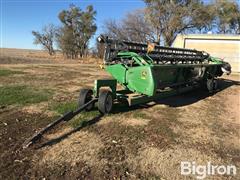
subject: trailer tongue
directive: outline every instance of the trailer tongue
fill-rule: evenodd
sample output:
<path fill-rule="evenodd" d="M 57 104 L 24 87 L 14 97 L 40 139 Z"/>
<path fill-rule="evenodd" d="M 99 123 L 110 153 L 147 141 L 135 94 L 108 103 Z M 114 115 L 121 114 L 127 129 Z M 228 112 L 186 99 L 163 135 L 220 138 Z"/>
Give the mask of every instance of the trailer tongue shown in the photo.
<path fill-rule="evenodd" d="M 25 141 L 23 145 L 23 148 L 27 148 L 28 147 L 41 138 L 44 133 L 45 133 L 54 127 L 58 124 L 63 121 L 68 121 L 70 120 L 84 110 L 90 105 L 97 101 L 97 99 L 92 99 L 92 100 L 88 102 L 74 111 L 70 111 L 66 113 L 61 117 L 57 119 L 51 123 L 47 125 L 47 126 L 36 133 L 30 138 Z"/>
<path fill-rule="evenodd" d="M 43 134 L 58 124 L 63 121 L 68 121 L 84 110 L 91 110 L 96 102 L 100 113 L 105 114 L 110 113 L 115 102 L 127 101 L 129 106 L 138 104 L 145 103 L 169 96 L 189 91 L 204 85 L 209 92 L 214 92 L 217 88 L 217 77 L 221 76 L 223 73 L 230 74 L 231 72 L 231 65 L 218 58 L 211 57 L 208 53 L 190 49 L 186 49 L 166 47 L 150 44 L 149 45 L 136 42 L 123 41 L 106 37 L 102 35 L 98 37 L 98 43 L 103 43 L 105 47 L 104 60 L 104 67 L 106 71 L 112 75 L 113 79 L 95 80 L 94 86 L 93 90 L 89 89 L 81 89 L 78 101 L 79 107 L 77 110 L 68 112 L 64 115 L 47 126 L 26 141 L 23 146 L 25 148 L 29 146 L 41 138 Z M 117 84 L 119 84 L 123 87 L 121 90 L 117 90 Z"/>

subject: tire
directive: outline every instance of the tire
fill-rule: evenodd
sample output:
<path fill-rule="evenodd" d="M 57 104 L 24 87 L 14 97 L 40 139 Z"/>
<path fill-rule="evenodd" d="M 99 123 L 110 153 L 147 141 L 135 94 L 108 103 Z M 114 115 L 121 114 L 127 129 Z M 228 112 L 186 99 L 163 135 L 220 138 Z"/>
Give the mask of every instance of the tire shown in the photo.
<path fill-rule="evenodd" d="M 103 114 L 107 114 L 111 112 L 113 105 L 113 100 L 112 93 L 109 91 L 102 91 L 101 93 L 100 91 L 98 102 L 98 106 L 99 112 Z"/>
<path fill-rule="evenodd" d="M 221 68 L 222 72 L 227 74 L 227 75 L 231 74 L 231 65 L 229 63 L 225 63 Z"/>
<path fill-rule="evenodd" d="M 90 89 L 81 89 L 80 92 L 78 102 L 78 106 L 80 107 L 88 102 L 92 100 L 93 91 Z M 94 106 L 94 103 L 93 103 L 89 105 L 88 105 L 85 110 L 88 111 L 92 110 Z"/>
<path fill-rule="evenodd" d="M 219 86 L 218 85 L 218 80 L 216 79 L 215 78 L 213 82 L 214 84 L 214 90 L 216 91 L 217 90 Z"/>
<path fill-rule="evenodd" d="M 207 89 L 211 94 L 213 92 L 215 88 L 214 87 L 214 79 L 207 79 L 206 86 L 207 84 Z"/>

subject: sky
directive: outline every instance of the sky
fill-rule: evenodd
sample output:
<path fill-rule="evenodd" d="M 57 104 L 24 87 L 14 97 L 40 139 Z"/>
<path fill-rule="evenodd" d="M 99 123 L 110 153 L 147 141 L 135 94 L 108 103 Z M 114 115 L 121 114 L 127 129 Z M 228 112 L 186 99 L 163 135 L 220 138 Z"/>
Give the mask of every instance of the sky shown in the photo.
<path fill-rule="evenodd" d="M 69 0 L 0 0 L 0 22 L 0 47 L 11 48 L 34 49 L 41 49 L 41 45 L 37 46 L 33 43 L 33 37 L 31 33 L 32 30 L 41 31 L 42 27 L 47 24 L 52 23 L 56 25 L 60 25 L 60 21 L 58 19 L 58 13 L 64 9 L 68 9 L 70 4 L 74 4 L 82 9 L 91 4 L 97 12 L 96 18 L 96 22 L 98 29 L 94 36 L 90 42 L 90 47 L 94 47 L 95 39 L 103 30 L 103 25 L 105 20 L 110 19 L 115 19 L 117 20 L 123 18 L 126 13 L 138 8 L 143 8 L 144 4 L 142 0 L 77 0 L 73 1 Z"/>

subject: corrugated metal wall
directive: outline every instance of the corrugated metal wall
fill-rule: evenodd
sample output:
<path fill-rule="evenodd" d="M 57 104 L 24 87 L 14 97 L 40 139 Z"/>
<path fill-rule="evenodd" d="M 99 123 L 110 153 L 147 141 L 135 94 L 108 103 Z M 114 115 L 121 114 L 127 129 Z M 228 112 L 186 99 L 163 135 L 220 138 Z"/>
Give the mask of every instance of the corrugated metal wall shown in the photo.
<path fill-rule="evenodd" d="M 234 72 L 240 72 L 240 36 L 218 35 L 189 35 L 182 36 L 184 35 L 179 35 L 176 39 L 173 45 L 175 47 L 177 47 L 195 49 L 208 52 L 211 56 L 215 56 L 223 59 L 231 64 L 233 73 Z"/>

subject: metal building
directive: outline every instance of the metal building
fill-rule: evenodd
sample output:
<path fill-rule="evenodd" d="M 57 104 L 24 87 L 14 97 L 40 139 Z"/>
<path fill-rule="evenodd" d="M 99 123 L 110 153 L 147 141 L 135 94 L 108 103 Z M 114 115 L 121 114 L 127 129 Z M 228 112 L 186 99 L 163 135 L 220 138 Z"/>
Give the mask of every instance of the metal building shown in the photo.
<path fill-rule="evenodd" d="M 222 58 L 231 64 L 233 73 L 234 72 L 240 72 L 240 35 L 236 35 L 216 34 L 193 34 L 189 35 L 178 35 L 175 40 L 172 47 L 189 48 L 208 52 L 211 56 Z"/>

